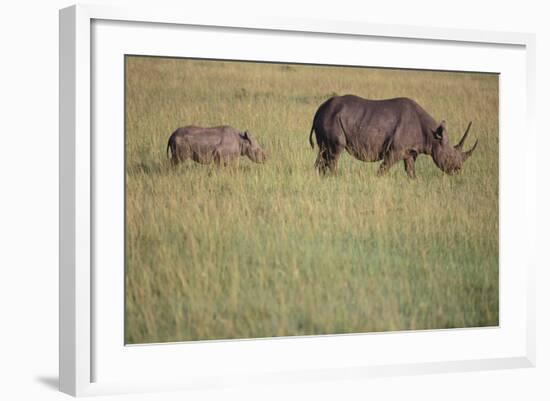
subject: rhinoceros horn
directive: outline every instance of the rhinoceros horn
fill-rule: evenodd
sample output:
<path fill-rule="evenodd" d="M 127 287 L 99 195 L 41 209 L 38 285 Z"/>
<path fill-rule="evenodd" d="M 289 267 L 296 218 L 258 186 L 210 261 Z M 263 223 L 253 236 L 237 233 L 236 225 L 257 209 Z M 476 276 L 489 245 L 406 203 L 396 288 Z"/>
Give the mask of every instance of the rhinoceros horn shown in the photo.
<path fill-rule="evenodd" d="M 475 149 L 478 143 L 478 141 L 477 139 L 473 146 L 469 151 L 465 152 L 462 153 L 462 155 L 463 161 L 467 160 L 471 155 Z"/>
<path fill-rule="evenodd" d="M 472 123 L 471 121 L 468 125 L 466 130 L 463 136 L 457 145 L 455 145 L 455 149 L 462 151 L 464 143 L 468 135 Z"/>
<path fill-rule="evenodd" d="M 475 149 L 478 143 L 477 139 L 474 145 L 469 151 L 463 152 L 462 153 L 463 146 L 467 138 L 472 122 L 470 122 L 467 127 L 465 132 L 463 136 L 457 145 L 454 147 L 456 150 L 461 152 L 462 160 L 464 161 L 468 159 L 471 155 Z"/>

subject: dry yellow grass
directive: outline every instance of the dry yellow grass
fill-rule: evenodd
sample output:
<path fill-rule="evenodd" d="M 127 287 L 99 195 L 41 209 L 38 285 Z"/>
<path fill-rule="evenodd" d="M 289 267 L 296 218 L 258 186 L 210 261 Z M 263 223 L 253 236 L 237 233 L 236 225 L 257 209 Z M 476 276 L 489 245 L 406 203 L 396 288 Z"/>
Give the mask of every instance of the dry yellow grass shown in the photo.
<path fill-rule="evenodd" d="M 498 79 L 496 75 L 228 62 L 137 57 L 126 58 L 126 342 L 131 343 L 464 327 L 498 325 Z M 457 141 L 469 121 L 473 121 L 471 137 L 480 139 L 479 146 L 459 176 L 449 177 L 439 171 L 428 156 L 420 156 L 417 162 L 417 180 L 409 181 L 400 163 L 384 178 L 376 178 L 377 163 L 362 163 L 345 154 L 341 157 L 339 175 L 322 179 L 312 169 L 316 154 L 308 145 L 308 135 L 316 108 L 331 95 L 348 93 L 368 98 L 412 97 L 437 119 L 446 119 L 453 142 Z M 244 160 L 227 169 L 188 162 L 173 170 L 166 159 L 166 142 L 175 128 L 190 124 L 209 126 L 225 124 L 250 131 L 272 156 L 263 166 Z"/>

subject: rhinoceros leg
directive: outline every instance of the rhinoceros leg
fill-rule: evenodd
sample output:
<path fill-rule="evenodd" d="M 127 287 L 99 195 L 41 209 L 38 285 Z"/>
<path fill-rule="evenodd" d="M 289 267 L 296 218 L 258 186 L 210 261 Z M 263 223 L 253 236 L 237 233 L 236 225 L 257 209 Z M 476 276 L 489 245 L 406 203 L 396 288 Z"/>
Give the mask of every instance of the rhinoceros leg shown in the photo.
<path fill-rule="evenodd" d="M 173 166 L 175 166 L 184 161 L 188 158 L 188 156 L 187 152 L 183 151 L 181 150 L 183 149 L 177 149 L 172 155 L 171 162 Z"/>
<path fill-rule="evenodd" d="M 391 151 L 387 153 L 386 153 L 377 173 L 378 176 L 382 176 L 385 175 L 388 170 L 396 163 L 400 160 L 400 159 L 397 154 L 397 153 Z"/>
<path fill-rule="evenodd" d="M 327 163 L 325 159 L 324 153 L 327 149 L 320 148 L 316 159 L 314 165 L 315 168 L 319 174 L 325 174 L 326 172 L 327 166 L 328 168 Z"/>
<path fill-rule="evenodd" d="M 233 158 L 229 155 L 225 155 L 223 154 L 218 150 L 217 150 L 213 152 L 213 156 L 212 158 L 215 164 L 219 167 L 227 167 L 231 162 Z"/>
<path fill-rule="evenodd" d="M 178 158 L 177 154 L 173 154 L 170 159 L 171 165 L 175 167 L 180 161 L 179 156 Z"/>
<path fill-rule="evenodd" d="M 415 157 L 411 156 L 409 157 L 404 159 L 404 162 L 405 170 L 409 177 L 413 179 L 416 178 L 415 171 Z"/>
<path fill-rule="evenodd" d="M 319 173 L 324 174 L 328 172 L 335 174 L 337 173 L 338 161 L 341 154 L 344 148 L 341 146 L 324 146 L 320 148 L 320 149 L 315 165 Z"/>
<path fill-rule="evenodd" d="M 343 150 L 343 148 L 339 146 L 337 146 L 330 150 L 328 162 L 328 167 L 330 171 L 332 174 L 336 174 L 338 169 L 338 161 L 341 154 Z"/>

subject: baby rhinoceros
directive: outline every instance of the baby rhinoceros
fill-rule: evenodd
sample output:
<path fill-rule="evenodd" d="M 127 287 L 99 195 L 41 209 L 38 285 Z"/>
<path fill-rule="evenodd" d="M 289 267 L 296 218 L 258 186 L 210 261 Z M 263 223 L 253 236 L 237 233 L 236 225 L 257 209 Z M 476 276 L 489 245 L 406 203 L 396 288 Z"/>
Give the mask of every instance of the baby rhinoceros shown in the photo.
<path fill-rule="evenodd" d="M 198 163 L 207 164 L 214 162 L 220 165 L 226 165 L 231 161 L 240 156 L 246 156 L 251 160 L 257 163 L 263 163 L 266 159 L 266 154 L 255 139 L 246 131 L 243 133 L 230 126 L 221 126 L 206 128 L 195 126 L 187 126 L 176 129 L 169 138 L 167 149 L 171 152 L 171 159 L 173 166 L 189 158 Z"/>

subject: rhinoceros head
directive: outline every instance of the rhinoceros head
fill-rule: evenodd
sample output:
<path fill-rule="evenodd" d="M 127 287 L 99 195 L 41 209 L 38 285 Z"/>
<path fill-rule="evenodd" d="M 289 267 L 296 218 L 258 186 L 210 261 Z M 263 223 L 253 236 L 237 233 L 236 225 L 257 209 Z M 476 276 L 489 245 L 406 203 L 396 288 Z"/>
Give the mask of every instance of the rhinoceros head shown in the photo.
<path fill-rule="evenodd" d="M 242 154 L 247 156 L 251 160 L 257 163 L 262 163 L 266 161 L 267 157 L 266 153 L 264 151 L 260 146 L 256 139 L 251 136 L 246 130 L 241 136 L 242 148 Z"/>
<path fill-rule="evenodd" d="M 438 127 L 434 130 L 432 132 L 434 140 L 432 146 L 432 157 L 436 165 L 443 171 L 448 174 L 453 175 L 459 173 L 464 163 L 471 155 L 475 149 L 478 142 L 477 140 L 472 148 L 464 153 L 463 146 L 472 123 L 470 122 L 463 136 L 457 145 L 454 146 L 450 144 L 445 121 L 442 121 Z"/>

